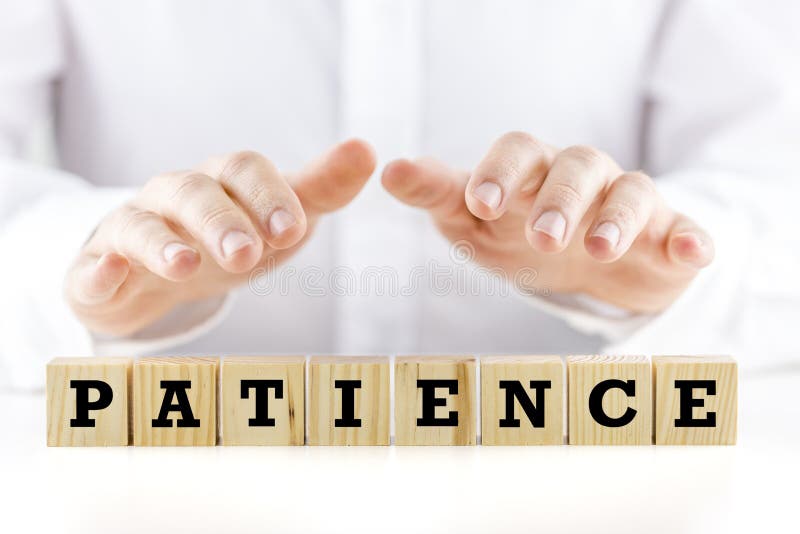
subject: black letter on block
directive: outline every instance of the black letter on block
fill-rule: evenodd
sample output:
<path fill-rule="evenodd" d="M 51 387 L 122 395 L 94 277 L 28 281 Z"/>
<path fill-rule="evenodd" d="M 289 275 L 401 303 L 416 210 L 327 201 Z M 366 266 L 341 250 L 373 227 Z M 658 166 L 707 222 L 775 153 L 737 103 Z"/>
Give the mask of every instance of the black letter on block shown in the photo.
<path fill-rule="evenodd" d="M 160 387 L 166 390 L 158 418 L 152 420 L 152 427 L 157 428 L 168 428 L 173 426 L 172 421 L 168 418 L 169 412 L 178 411 L 181 413 L 181 418 L 177 422 L 177 427 L 182 428 L 193 428 L 200 427 L 200 421 L 194 418 L 189 399 L 187 394 L 186 389 L 191 387 L 191 381 L 187 380 L 161 380 Z M 172 403 L 172 398 L 176 398 L 177 403 Z"/>
<path fill-rule="evenodd" d="M 95 427 L 95 420 L 89 417 L 89 410 L 101 410 L 107 408 L 111 403 L 113 399 L 113 389 L 105 382 L 97 380 L 70 380 L 70 388 L 76 389 L 76 417 L 70 420 L 70 427 Z M 98 391 L 99 395 L 97 400 L 93 402 L 89 401 L 89 389 L 94 389 Z"/>
<path fill-rule="evenodd" d="M 455 379 L 417 379 L 417 388 L 422 388 L 422 417 L 416 420 L 417 426 L 458 426 L 458 411 L 450 411 L 447 418 L 435 418 L 435 406 L 446 406 L 447 402 L 445 398 L 436 397 L 436 388 L 447 388 L 450 394 L 458 394 L 458 381 Z"/>
<path fill-rule="evenodd" d="M 542 381 L 534 380 L 530 381 L 530 388 L 534 389 L 536 393 L 536 406 L 532 403 L 531 399 L 526 393 L 520 381 L 510 380 L 499 380 L 499 388 L 505 390 L 505 417 L 499 420 L 499 427 L 503 428 L 520 427 L 520 420 L 514 417 L 514 397 L 518 400 L 526 415 L 534 428 L 543 428 L 545 424 L 544 396 L 545 390 L 551 388 L 551 381 Z"/>
<path fill-rule="evenodd" d="M 355 406 L 354 391 L 361 388 L 361 380 L 334 380 L 334 387 L 342 390 L 342 418 L 334 420 L 334 427 L 361 427 L 361 419 L 355 417 Z"/>
<path fill-rule="evenodd" d="M 617 418 L 611 418 L 603 411 L 602 402 L 605 393 L 610 389 L 616 388 L 620 389 L 629 397 L 635 396 L 635 380 L 629 380 L 625 381 L 614 379 L 609 379 L 601 382 L 596 385 L 591 392 L 589 399 L 589 407 L 590 413 L 596 422 L 603 426 L 610 427 L 621 427 L 630 423 L 634 418 L 637 412 L 634 408 L 628 407 L 623 415 Z"/>
<path fill-rule="evenodd" d="M 249 390 L 253 389 L 255 392 L 254 398 L 255 402 L 255 418 L 248 418 L 248 427 L 274 427 L 276 423 L 275 419 L 269 417 L 268 408 L 268 392 L 271 388 L 275 390 L 275 399 L 283 399 L 283 380 L 255 380 L 243 379 L 241 382 L 241 399 L 249 399 Z M 263 393 L 263 402 L 262 397 L 261 393 Z"/>
<path fill-rule="evenodd" d="M 679 416 L 675 421 L 675 427 L 716 427 L 716 412 L 708 412 L 705 419 L 693 419 L 692 415 L 693 407 L 704 407 L 704 398 L 693 398 L 693 389 L 705 389 L 709 395 L 716 395 L 716 381 L 712 380 L 675 380 L 675 387 L 679 389 L 680 403 L 680 409 Z"/>

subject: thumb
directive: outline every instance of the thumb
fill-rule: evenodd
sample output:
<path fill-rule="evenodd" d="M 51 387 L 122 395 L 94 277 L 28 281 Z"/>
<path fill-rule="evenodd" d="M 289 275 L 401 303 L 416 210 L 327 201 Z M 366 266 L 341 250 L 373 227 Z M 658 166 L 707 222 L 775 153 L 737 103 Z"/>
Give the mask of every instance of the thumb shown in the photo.
<path fill-rule="evenodd" d="M 690 219 L 679 214 L 669 231 L 666 244 L 667 254 L 673 262 L 695 269 L 700 269 L 710 264 L 714 257 L 714 244 L 711 236 Z"/>
<path fill-rule="evenodd" d="M 374 171 L 376 166 L 376 157 L 373 148 L 367 143 L 359 139 L 351 139 L 336 146 L 299 172 L 288 178 L 306 213 L 310 218 L 334 211 L 346 205 L 358 194 Z"/>
<path fill-rule="evenodd" d="M 116 295 L 119 289 L 126 280 L 130 271 L 130 265 L 126 257 L 116 253 L 108 253 L 98 258 L 84 253 L 70 269 L 66 279 L 65 289 L 67 298 L 76 304 L 84 306 L 94 306 L 108 302 Z"/>
<path fill-rule="evenodd" d="M 411 161 L 401 159 L 390 162 L 385 168 L 382 177 L 383 187 L 402 202 L 406 204 L 428 210 L 435 220 L 447 221 L 468 215 L 472 219 L 471 214 L 466 209 L 464 190 L 468 177 L 468 173 L 456 171 L 437 161 L 426 159 Z"/>

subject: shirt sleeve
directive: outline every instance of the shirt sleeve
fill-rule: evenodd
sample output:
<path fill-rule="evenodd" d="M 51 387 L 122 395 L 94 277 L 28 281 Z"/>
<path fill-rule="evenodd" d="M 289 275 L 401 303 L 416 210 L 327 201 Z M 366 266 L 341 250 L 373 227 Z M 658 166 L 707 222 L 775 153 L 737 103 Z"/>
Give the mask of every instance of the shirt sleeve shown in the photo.
<path fill-rule="evenodd" d="M 713 236 L 717 258 L 666 311 L 652 315 L 629 314 L 578 295 L 538 297 L 580 331 L 603 334 L 608 341 L 605 351 L 619 353 L 672 354 L 732 353 L 746 367 L 776 367 L 799 361 L 792 326 L 800 309 L 800 241 L 797 226 L 798 173 L 795 162 L 800 141 L 800 62 L 800 40 L 790 21 L 800 20 L 800 7 L 793 3 L 781 3 L 782 10 L 767 9 L 762 2 L 695 1 L 674 3 L 667 12 L 645 83 L 646 105 L 644 140 L 645 169 L 654 176 L 659 189 L 671 207 L 692 217 Z"/>
<path fill-rule="evenodd" d="M 0 388 L 31 389 L 44 387 L 44 363 L 56 356 L 87 356 L 96 354 L 137 355 L 185 341 L 212 327 L 227 308 L 227 297 L 214 298 L 202 303 L 177 308 L 161 321 L 126 339 L 114 339 L 93 335 L 76 319 L 63 298 L 63 282 L 66 272 L 80 249 L 104 215 L 130 198 L 135 192 L 129 188 L 95 187 L 79 177 L 53 168 L 24 161 L 23 152 L 32 129 L 50 114 L 55 95 L 54 86 L 64 66 L 58 6 L 52 0 L 27 0 L 23 2 L 0 1 L 0 248 L 3 252 L 0 270 Z"/>

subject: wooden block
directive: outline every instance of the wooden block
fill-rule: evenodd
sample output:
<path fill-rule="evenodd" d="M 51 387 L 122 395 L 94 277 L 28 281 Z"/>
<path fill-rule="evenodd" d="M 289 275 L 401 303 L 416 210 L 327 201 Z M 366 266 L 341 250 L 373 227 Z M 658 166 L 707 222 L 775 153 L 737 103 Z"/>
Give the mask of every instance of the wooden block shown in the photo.
<path fill-rule="evenodd" d="M 310 362 L 309 425 L 309 445 L 390 445 L 390 370 L 388 357 L 312 357 Z"/>
<path fill-rule="evenodd" d="M 93 358 L 56 358 L 47 364 L 47 446 L 128 446 L 130 433 L 130 407 L 129 398 L 132 360 L 128 358 L 97 357 Z"/>
<path fill-rule="evenodd" d="M 485 356 L 481 358 L 481 373 L 482 445 L 563 445 L 564 393 L 564 364 L 559 356 Z"/>
<path fill-rule="evenodd" d="M 652 408 L 650 363 L 645 356 L 574 356 L 567 359 L 568 395 L 569 445 L 640 445 L 652 443 Z"/>
<path fill-rule="evenodd" d="M 726 356 L 661 356 L 653 358 L 653 376 L 655 393 L 655 442 L 660 445 L 735 445 L 737 435 L 737 363 L 733 358 Z"/>
<path fill-rule="evenodd" d="M 303 445 L 305 438 L 305 356 L 265 357 L 248 357 L 225 357 L 221 365 L 220 415 L 221 445 Z"/>
<path fill-rule="evenodd" d="M 134 365 L 134 445 L 139 446 L 215 446 L 217 437 L 217 375 L 219 362 L 218 358 L 200 357 L 150 357 L 137 360 Z"/>
<path fill-rule="evenodd" d="M 475 358 L 466 356 L 406 356 L 397 358 L 395 364 L 395 429 L 397 445 L 476 445 L 475 399 L 476 395 Z"/>

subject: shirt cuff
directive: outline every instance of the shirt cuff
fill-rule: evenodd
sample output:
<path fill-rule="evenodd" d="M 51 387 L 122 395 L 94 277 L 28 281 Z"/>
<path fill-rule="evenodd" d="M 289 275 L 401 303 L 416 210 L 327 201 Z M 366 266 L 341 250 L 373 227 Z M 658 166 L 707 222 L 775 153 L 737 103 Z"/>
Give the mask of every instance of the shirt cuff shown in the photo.
<path fill-rule="evenodd" d="M 601 336 L 610 342 L 618 341 L 626 338 L 652 321 L 657 315 L 649 314 L 635 313 L 594 298 L 588 295 L 575 293 L 570 294 L 530 295 L 522 293 L 523 297 L 533 306 L 547 313 L 563 320 L 573 328 L 581 333 Z"/>
<path fill-rule="evenodd" d="M 115 355 L 136 356 L 158 352 L 189 342 L 214 329 L 229 313 L 235 299 L 233 292 L 221 296 L 178 305 L 162 318 L 132 335 L 123 337 L 115 337 L 92 333 L 93 352 L 98 355 Z"/>
<path fill-rule="evenodd" d="M 71 310 L 63 297 L 64 277 L 82 245 L 104 215 L 130 197 L 132 191 L 124 189 L 91 188 L 77 181 L 69 184 L 54 179 L 50 193 L 20 207 L 0 225 L 0 249 L 8 252 L 0 263 L 0 293 L 3 297 L 0 307 L 0 360 L 2 364 L 5 386 L 23 390 L 44 388 L 45 363 L 56 356 L 87 356 L 92 354 L 90 335 Z"/>

